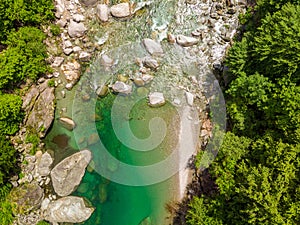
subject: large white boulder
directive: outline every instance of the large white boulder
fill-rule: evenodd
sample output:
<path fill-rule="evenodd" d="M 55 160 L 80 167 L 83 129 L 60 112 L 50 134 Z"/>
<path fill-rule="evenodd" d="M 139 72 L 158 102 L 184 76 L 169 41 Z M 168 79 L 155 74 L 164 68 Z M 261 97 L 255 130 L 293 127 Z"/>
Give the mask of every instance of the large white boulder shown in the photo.
<path fill-rule="evenodd" d="M 85 170 L 87 166 L 91 160 L 92 156 L 91 152 L 88 150 L 83 150 L 70 156 L 66 158 L 56 165 L 52 170 L 50 174 L 51 176 L 53 187 L 56 193 L 60 196 L 66 196 L 71 194 L 77 187 L 80 183 L 85 173 Z"/>

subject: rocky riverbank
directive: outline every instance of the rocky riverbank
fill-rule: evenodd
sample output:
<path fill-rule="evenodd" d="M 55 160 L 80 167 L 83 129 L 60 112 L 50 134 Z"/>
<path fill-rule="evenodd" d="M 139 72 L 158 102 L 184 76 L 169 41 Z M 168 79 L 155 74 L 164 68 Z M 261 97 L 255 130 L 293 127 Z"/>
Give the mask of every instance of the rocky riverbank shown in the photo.
<path fill-rule="evenodd" d="M 45 219 L 54 223 L 61 222 L 77 223 L 88 219 L 94 210 L 80 198 L 68 196 L 79 184 L 90 159 L 83 160 L 81 166 L 69 165 L 77 155 L 72 155 L 53 168 L 53 151 L 44 148 L 44 144 L 38 140 L 34 143 L 29 141 L 28 137 L 33 134 L 39 139 L 44 137 L 51 127 L 54 119 L 55 99 L 64 99 L 79 80 L 83 71 L 93 57 L 101 51 L 101 62 L 108 68 L 115 66 L 116 60 L 105 53 L 117 43 L 124 44 L 125 37 L 117 37 L 108 27 L 118 28 L 123 24 L 130 24 L 131 19 L 145 14 L 152 6 L 159 7 L 159 3 L 155 1 L 141 1 L 134 3 L 109 4 L 109 1 L 86 0 L 57 0 L 55 4 L 56 10 L 56 24 L 61 28 L 61 34 L 56 37 L 49 32 L 49 28 L 44 28 L 48 36 L 46 43 L 49 55 L 48 61 L 54 72 L 39 79 L 38 83 L 30 88 L 23 100 L 23 108 L 26 114 L 23 126 L 19 133 L 13 140 L 15 147 L 21 154 L 21 175 L 12 178 L 11 182 L 14 186 L 15 200 L 20 206 L 16 213 L 18 214 L 15 224 L 34 224 L 38 221 Z M 201 74 L 178 79 L 167 77 L 158 77 L 162 83 L 167 79 L 179 89 L 185 91 L 187 104 L 199 111 L 202 123 L 200 133 L 201 146 L 205 146 L 212 134 L 212 126 L 204 107 L 211 100 L 201 92 L 208 90 L 205 85 L 206 75 L 214 70 L 223 71 L 222 60 L 231 44 L 234 35 L 238 26 L 238 14 L 244 11 L 247 2 L 240 0 L 215 0 L 192 1 L 178 0 L 176 4 L 174 17 L 168 17 L 161 22 L 156 22 L 157 17 L 150 18 L 152 26 L 148 36 L 143 36 L 139 41 L 150 55 L 142 58 L 137 58 L 138 73 L 133 76 L 127 77 L 122 74 L 109 85 L 96 86 L 95 90 L 100 97 L 105 97 L 108 91 L 130 95 L 133 87 L 144 87 L 152 82 L 159 67 L 163 67 L 160 62 L 164 60 L 166 46 L 180 47 L 187 53 L 184 57 L 195 57 Z M 161 91 L 149 93 L 149 104 L 154 107 L 164 105 L 166 100 Z M 69 130 L 76 129 L 76 121 L 66 116 L 64 111 L 72 109 L 62 107 L 60 122 Z M 191 174 L 186 170 L 181 173 L 180 184 L 181 198 L 190 179 L 183 174 Z M 75 210 L 76 214 L 70 214 L 66 211 L 62 218 L 54 209 L 61 208 Z M 80 169 L 80 175 L 77 181 L 73 181 L 72 171 Z M 58 190 L 66 183 L 74 183 L 68 190 Z M 90 95 L 83 92 L 82 101 L 90 101 Z M 103 32 L 99 37 L 94 26 L 103 28 Z M 65 172 L 64 165 L 71 169 L 70 174 Z M 180 100 L 175 98 L 172 103 L 180 105 Z M 201 102 L 202 107 L 197 107 L 197 102 Z M 73 203 L 77 205 L 76 209 L 71 207 Z M 36 154 L 30 154 L 33 148 Z M 159 81 L 155 85 L 160 86 Z M 133 34 L 127 33 L 128 37 Z"/>

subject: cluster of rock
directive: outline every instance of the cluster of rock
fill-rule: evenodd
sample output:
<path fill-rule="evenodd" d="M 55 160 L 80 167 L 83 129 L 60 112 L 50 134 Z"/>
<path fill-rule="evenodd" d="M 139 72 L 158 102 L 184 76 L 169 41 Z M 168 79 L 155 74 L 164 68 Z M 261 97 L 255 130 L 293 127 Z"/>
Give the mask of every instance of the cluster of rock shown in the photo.
<path fill-rule="evenodd" d="M 11 198 L 13 202 L 18 203 L 14 213 L 16 214 L 20 213 L 17 221 L 14 222 L 17 224 L 34 224 L 38 221 L 44 219 L 53 223 L 63 222 L 78 223 L 82 222 L 88 219 L 94 210 L 83 198 L 72 196 L 68 196 L 78 187 L 85 172 L 87 166 L 90 162 L 91 158 L 91 152 L 88 150 L 83 150 L 66 158 L 53 168 L 52 169 L 53 159 L 48 152 L 43 153 L 39 150 L 34 156 L 27 155 L 23 161 L 22 172 L 25 176 L 19 179 L 12 179 L 11 182 L 15 188 L 13 190 L 11 194 Z M 49 185 L 52 185 L 56 194 L 52 193 Z M 30 213 L 26 216 L 23 214 Z"/>
<path fill-rule="evenodd" d="M 86 220 L 90 217 L 94 210 L 93 208 L 88 206 L 88 205 L 83 198 L 73 196 L 69 196 L 79 185 L 85 172 L 86 168 L 90 162 L 92 157 L 90 150 L 83 150 L 66 158 L 59 163 L 52 169 L 50 174 L 53 187 L 55 192 L 61 197 L 57 200 L 52 201 L 48 198 L 45 198 L 42 203 L 41 208 L 42 214 L 45 219 L 50 222 L 55 223 L 61 222 L 78 223 L 82 222 Z"/>
<path fill-rule="evenodd" d="M 101 23 L 108 22 L 110 18 L 124 18 L 132 16 L 139 9 L 146 5 L 146 3 L 141 4 L 137 7 L 130 3 L 122 3 L 110 6 L 107 4 L 97 4 L 98 1 L 92 0 L 88 1 L 82 0 L 83 1 L 73 0 L 68 1 L 64 0 L 56 0 L 55 5 L 56 11 L 55 15 L 57 19 L 56 23 L 60 26 L 62 31 L 61 36 L 54 40 L 48 40 L 46 43 L 51 54 L 48 60 L 55 71 L 53 75 L 57 78 L 56 85 L 66 82 L 65 86 L 67 90 L 71 90 L 72 88 L 80 78 L 81 70 L 80 62 L 89 62 L 95 49 L 102 45 L 107 41 L 108 36 L 103 40 L 95 42 L 92 42 L 86 35 L 88 31 L 88 20 L 97 17 Z M 58 42 L 60 46 L 56 46 Z"/>

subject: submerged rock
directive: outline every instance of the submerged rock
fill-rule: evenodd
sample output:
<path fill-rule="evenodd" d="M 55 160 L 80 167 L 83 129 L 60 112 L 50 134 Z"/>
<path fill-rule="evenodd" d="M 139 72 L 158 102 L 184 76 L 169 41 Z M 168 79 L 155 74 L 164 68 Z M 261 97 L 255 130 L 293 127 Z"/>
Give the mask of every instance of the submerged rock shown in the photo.
<path fill-rule="evenodd" d="M 60 119 L 59 117 L 59 122 L 67 129 L 71 131 L 72 130 L 76 127 L 76 123 L 70 118 L 66 117 L 61 117 Z"/>
<path fill-rule="evenodd" d="M 90 135 L 87 141 L 87 143 L 89 146 L 92 145 L 96 144 L 99 140 L 99 136 L 98 133 L 94 133 Z"/>
<path fill-rule="evenodd" d="M 146 218 L 142 220 L 139 224 L 140 225 L 151 225 L 152 224 L 151 219 L 150 217 L 146 217 Z"/>
<path fill-rule="evenodd" d="M 131 12 L 131 8 L 130 3 L 119 3 L 121 4 L 113 5 L 110 10 L 112 15 L 115 17 L 121 18 L 123 17 L 127 17 L 131 15 L 132 14 Z"/>
<path fill-rule="evenodd" d="M 61 196 L 66 196 L 72 193 L 80 183 L 85 172 L 85 170 L 90 161 L 92 157 L 91 151 L 87 150 L 83 150 L 70 156 L 66 158 L 55 166 L 52 170 L 50 174 L 51 176 L 53 187 L 56 193 Z"/>
<path fill-rule="evenodd" d="M 157 61 L 157 60 L 154 59 L 150 57 L 145 57 L 143 60 L 143 62 L 144 66 L 152 69 L 157 69 L 159 65 Z"/>
<path fill-rule="evenodd" d="M 182 46 L 184 47 L 188 47 L 196 44 L 200 41 L 199 40 L 193 37 L 189 37 L 182 35 L 178 35 L 176 38 L 177 43 Z"/>
<path fill-rule="evenodd" d="M 163 54 L 164 53 L 162 48 L 161 44 L 151 39 L 147 38 L 143 40 L 143 43 L 147 51 L 152 55 L 158 55 L 158 56 Z"/>
<path fill-rule="evenodd" d="M 104 54 L 101 56 L 101 64 L 105 67 L 110 67 L 112 66 L 114 62 L 113 59 L 111 59 L 108 55 Z"/>
<path fill-rule="evenodd" d="M 103 85 L 103 86 L 98 87 L 96 91 L 96 94 L 100 97 L 105 97 L 108 93 L 108 86 L 107 85 Z"/>
<path fill-rule="evenodd" d="M 114 83 L 112 87 L 112 88 L 114 92 L 123 94 L 127 95 L 132 93 L 132 86 L 130 85 L 125 84 L 125 83 L 120 81 L 116 81 L 115 85 Z"/>
<path fill-rule="evenodd" d="M 90 217 L 94 210 L 93 208 L 87 207 L 82 197 L 68 196 L 49 203 L 47 208 L 45 212 L 44 211 L 45 219 L 48 221 L 52 223 L 80 223 L 85 221 Z"/>
<path fill-rule="evenodd" d="M 104 185 L 100 185 L 99 188 L 99 197 L 100 203 L 102 203 L 106 202 L 107 198 L 107 192 L 106 187 L 108 186 Z"/>
<path fill-rule="evenodd" d="M 157 107 L 161 106 L 165 104 L 165 99 L 163 93 L 159 92 L 152 92 L 154 93 L 150 93 L 148 97 L 149 99 L 149 105 L 153 107 Z"/>
<path fill-rule="evenodd" d="M 143 79 L 138 77 L 139 78 L 136 78 L 133 80 L 135 84 L 135 85 L 140 87 L 145 85 L 145 83 Z"/>

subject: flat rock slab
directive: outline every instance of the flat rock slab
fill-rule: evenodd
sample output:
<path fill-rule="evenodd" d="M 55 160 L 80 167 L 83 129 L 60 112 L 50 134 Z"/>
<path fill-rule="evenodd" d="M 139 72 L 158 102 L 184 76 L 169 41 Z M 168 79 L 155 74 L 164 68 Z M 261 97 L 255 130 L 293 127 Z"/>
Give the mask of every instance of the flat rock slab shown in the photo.
<path fill-rule="evenodd" d="M 94 210 L 93 208 L 89 207 L 87 207 L 83 199 L 84 198 L 73 196 L 67 196 L 69 197 L 64 197 L 57 200 L 49 203 L 47 208 L 45 212 L 44 211 L 45 219 L 48 221 L 54 223 L 80 223 L 85 221 L 90 217 Z"/>
<path fill-rule="evenodd" d="M 54 91 L 54 87 L 49 87 L 47 81 L 38 86 L 33 86 L 23 99 L 23 103 L 22 107 L 26 114 L 24 121 L 25 126 L 33 128 L 38 133 L 40 137 L 44 137 L 53 122 L 55 109 L 54 102 L 55 98 Z"/>
<path fill-rule="evenodd" d="M 76 188 L 80 183 L 85 172 L 85 170 L 87 166 L 91 160 L 92 156 L 91 152 L 88 150 L 83 150 L 70 156 L 66 158 L 56 165 L 52 170 L 50 174 L 51 176 L 53 187 L 56 193 L 60 196 L 66 196 L 71 194 Z"/>

